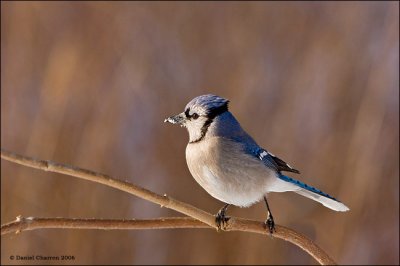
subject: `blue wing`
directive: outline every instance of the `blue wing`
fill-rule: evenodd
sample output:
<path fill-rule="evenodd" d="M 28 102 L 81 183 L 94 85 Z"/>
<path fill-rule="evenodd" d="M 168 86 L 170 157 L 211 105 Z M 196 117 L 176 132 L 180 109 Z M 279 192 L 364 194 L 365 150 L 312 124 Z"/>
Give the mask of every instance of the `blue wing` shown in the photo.
<path fill-rule="evenodd" d="M 293 168 L 288 164 L 276 156 L 266 150 L 259 147 L 255 152 L 255 155 L 267 165 L 273 164 L 278 171 L 286 171 L 295 173 L 299 174 L 300 172 L 296 169 Z"/>
<path fill-rule="evenodd" d="M 299 174 L 300 172 L 292 167 L 284 161 L 273 154 L 262 148 L 247 134 L 243 132 L 244 134 L 238 136 L 234 136 L 230 138 L 232 141 L 236 141 L 242 145 L 244 152 L 260 159 L 267 167 L 272 168 L 279 172 L 284 171 L 292 172 Z"/>

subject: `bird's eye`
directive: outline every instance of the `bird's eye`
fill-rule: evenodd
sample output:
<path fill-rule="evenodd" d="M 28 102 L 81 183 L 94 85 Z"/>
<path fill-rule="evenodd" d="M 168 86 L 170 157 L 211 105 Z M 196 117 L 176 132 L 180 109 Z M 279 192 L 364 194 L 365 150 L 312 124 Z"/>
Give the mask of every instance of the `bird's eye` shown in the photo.
<path fill-rule="evenodd" d="M 196 113 L 193 113 L 191 117 L 191 118 L 196 119 L 200 116 Z"/>

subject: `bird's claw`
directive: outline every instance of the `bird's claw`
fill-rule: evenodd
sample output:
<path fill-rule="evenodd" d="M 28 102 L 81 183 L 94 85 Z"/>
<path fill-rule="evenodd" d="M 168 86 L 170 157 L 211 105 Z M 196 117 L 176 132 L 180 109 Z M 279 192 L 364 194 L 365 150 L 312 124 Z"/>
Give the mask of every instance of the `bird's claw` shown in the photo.
<path fill-rule="evenodd" d="M 217 229 L 219 232 L 222 228 L 224 231 L 226 228 L 226 223 L 229 221 L 230 217 L 226 217 L 225 215 L 225 211 L 226 210 L 222 209 L 216 214 L 215 222 L 216 221 Z"/>
<path fill-rule="evenodd" d="M 271 236 L 272 236 L 273 232 L 276 232 L 274 220 L 272 216 L 273 215 L 269 215 L 266 221 L 265 220 L 265 224 L 268 228 Z"/>

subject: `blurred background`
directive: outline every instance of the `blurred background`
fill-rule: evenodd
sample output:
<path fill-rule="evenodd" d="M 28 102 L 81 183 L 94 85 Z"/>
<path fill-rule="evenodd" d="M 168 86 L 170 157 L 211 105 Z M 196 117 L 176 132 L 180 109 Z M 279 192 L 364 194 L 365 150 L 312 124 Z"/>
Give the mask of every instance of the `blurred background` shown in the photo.
<path fill-rule="evenodd" d="M 258 143 L 302 172 L 297 178 L 338 198 L 351 208 L 350 212 L 338 213 L 293 193 L 269 194 L 270 204 L 276 222 L 294 229 L 310 237 L 340 264 L 399 264 L 399 2 L 117 2 L 5 2 L 1 1 L 1 145 L 4 149 L 28 156 L 69 164 L 108 174 L 188 203 L 215 214 L 224 204 L 209 196 L 191 177 L 185 162 L 185 148 L 189 137 L 185 129 L 162 123 L 166 117 L 181 112 L 188 101 L 201 94 L 212 93 L 230 99 L 230 110 Z M 128 231 L 65 230 L 47 229 L 2 236 L 1 264 L 317 264 L 310 256 L 288 242 L 259 235 L 238 232 L 220 233 L 207 229 Z M 111 188 L 67 176 L 35 170 L 1 160 L 1 224 L 11 221 L 17 216 L 88 218 L 140 219 L 182 215 L 175 212 Z M 261 202 L 249 208 L 230 207 L 228 214 L 262 221 L 266 218 L 265 205 Z M 75 256 L 75 261 L 10 261 L 10 255 Z"/>

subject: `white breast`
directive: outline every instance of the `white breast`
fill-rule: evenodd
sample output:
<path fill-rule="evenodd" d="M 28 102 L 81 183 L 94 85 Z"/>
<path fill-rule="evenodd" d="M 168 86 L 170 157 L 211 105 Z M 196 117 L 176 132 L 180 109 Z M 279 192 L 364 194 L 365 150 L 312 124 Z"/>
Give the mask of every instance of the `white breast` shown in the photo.
<path fill-rule="evenodd" d="M 206 185 L 202 185 L 210 195 L 224 202 L 238 206 L 242 207 L 246 207 L 251 205 L 259 201 L 263 196 L 265 194 L 264 191 L 251 185 L 251 184 L 236 185 L 237 182 L 221 182 L 222 180 L 226 180 L 226 178 L 221 178 L 215 175 L 209 170 L 207 166 L 203 166 L 203 175 L 202 180 L 206 180 Z M 236 177 L 232 177 L 232 179 L 236 179 Z"/>
<path fill-rule="evenodd" d="M 276 179 L 276 174 L 265 166 L 258 158 L 247 155 L 240 150 L 240 147 L 235 147 L 236 143 L 226 143 L 230 140 L 214 137 L 195 144 L 189 144 L 186 149 L 186 157 L 188 166 L 191 173 L 197 182 L 212 196 L 226 203 L 232 204 L 237 206 L 246 207 L 251 205 L 262 199 L 268 190 L 268 183 Z"/>

